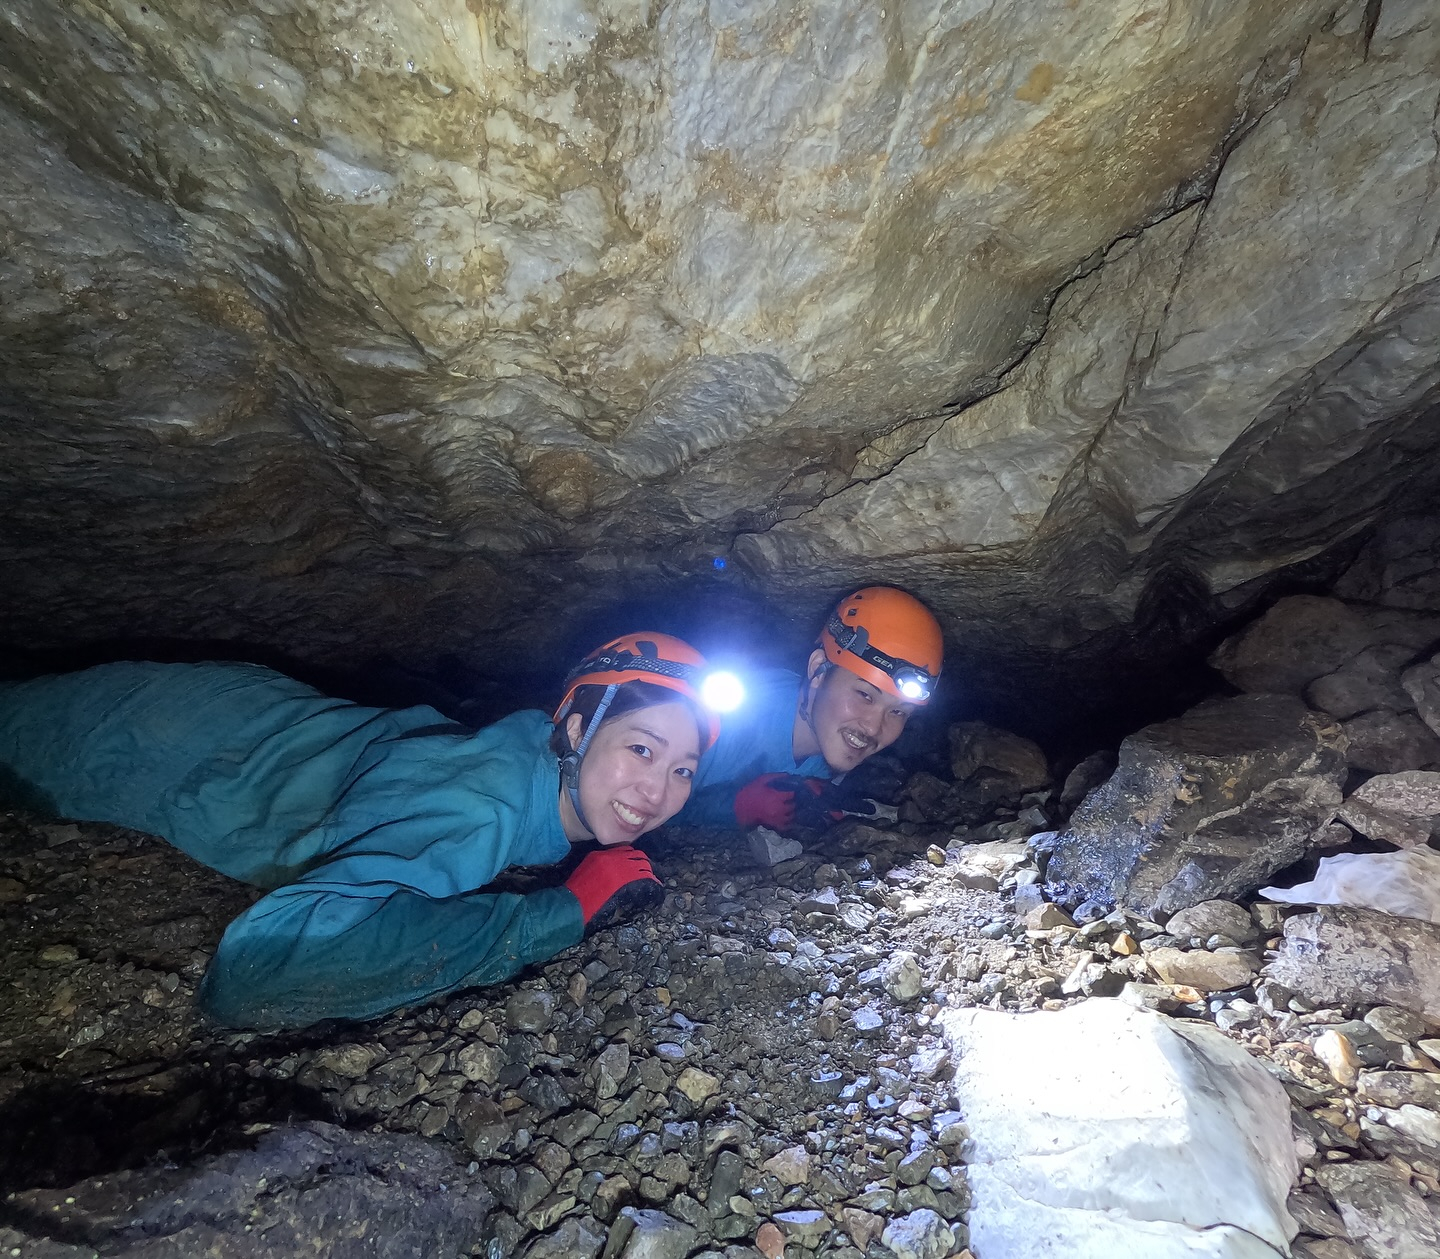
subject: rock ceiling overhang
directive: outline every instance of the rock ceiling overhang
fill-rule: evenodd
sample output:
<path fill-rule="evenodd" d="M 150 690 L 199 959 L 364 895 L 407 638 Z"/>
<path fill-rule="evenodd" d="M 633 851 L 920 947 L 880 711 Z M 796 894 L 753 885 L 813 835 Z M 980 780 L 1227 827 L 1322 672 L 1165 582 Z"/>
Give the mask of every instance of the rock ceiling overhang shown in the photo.
<path fill-rule="evenodd" d="M 1 16 L 0 325 L 3 638 L 42 645 L 125 636 L 248 641 L 315 658 L 385 653 L 421 666 L 441 654 L 533 662 L 566 645 L 577 615 L 680 590 L 731 609 L 768 601 L 801 627 L 839 586 L 880 578 L 910 585 L 945 613 L 954 643 L 976 665 L 1095 658 L 1164 624 L 1197 633 L 1276 575 L 1329 556 L 1429 483 L 1440 393 L 1440 199 L 1436 193 L 1440 23 L 1429 3 L 1236 3 L 772 5 L 594 0 L 197 3 L 13 0 Z"/>

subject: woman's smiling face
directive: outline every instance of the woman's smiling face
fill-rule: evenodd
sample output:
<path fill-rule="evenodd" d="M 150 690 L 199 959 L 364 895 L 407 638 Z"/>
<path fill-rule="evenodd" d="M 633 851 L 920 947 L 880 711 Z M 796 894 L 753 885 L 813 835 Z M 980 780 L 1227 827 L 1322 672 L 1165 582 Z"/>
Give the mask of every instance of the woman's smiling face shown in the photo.
<path fill-rule="evenodd" d="M 582 811 L 602 846 L 629 843 L 664 823 L 686 804 L 700 756 L 700 735 L 695 714 L 687 703 L 676 701 L 634 710 L 602 723 L 585 754 L 578 779 Z M 574 748 L 583 736 L 583 719 L 575 713 L 566 718 L 566 732 Z M 573 813 L 568 797 L 562 792 L 562 817 L 568 822 Z"/>

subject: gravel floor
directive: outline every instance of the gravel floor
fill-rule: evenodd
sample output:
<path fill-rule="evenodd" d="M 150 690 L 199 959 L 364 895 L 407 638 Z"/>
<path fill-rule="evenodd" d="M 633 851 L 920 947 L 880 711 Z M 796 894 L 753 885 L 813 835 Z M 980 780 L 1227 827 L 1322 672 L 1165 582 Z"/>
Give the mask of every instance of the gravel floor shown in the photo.
<path fill-rule="evenodd" d="M 1440 1189 L 1426 1145 L 1396 1131 L 1327 1057 L 1338 1032 L 1355 1063 L 1433 1085 L 1435 1064 L 1413 1046 L 1431 1031 L 1391 1012 L 1361 1023 L 1353 1010 L 1311 1010 L 1260 980 L 1208 995 L 1155 973 L 1185 954 L 1192 973 L 1234 973 L 1228 945 L 1258 964 L 1266 942 L 1186 940 L 1119 916 L 1078 928 L 1049 906 L 1016 920 L 1014 884 L 1029 879 L 1020 843 L 974 846 L 914 823 L 883 830 L 850 821 L 808 841 L 802 855 L 771 868 L 757 863 L 741 836 L 675 832 L 649 845 L 670 894 L 657 915 L 597 935 L 519 981 L 362 1025 L 328 1023 L 291 1036 L 257 1037 L 205 1026 L 192 1010 L 193 990 L 224 924 L 256 895 L 145 836 L 100 825 L 57 825 L 0 813 L 0 946 L 8 960 L 0 1016 L 1 1241 L 13 1256 L 146 1252 L 86 1205 L 78 1182 L 131 1168 L 173 1167 L 255 1145 L 290 1124 L 328 1120 L 355 1134 L 402 1134 L 440 1150 L 476 1188 L 455 1253 L 546 1255 L 750 1255 L 960 1255 L 966 1243 L 961 1117 L 948 1109 L 948 1055 L 931 1022 L 945 1004 L 1031 1010 L 1120 992 L 1183 1017 L 1208 1017 L 1269 1064 L 1296 1099 L 1297 1135 L 1308 1157 L 1303 1221 L 1317 1257 L 1356 1255 L 1314 1173 L 1353 1159 L 1387 1160 L 1418 1201 Z M 1279 911 L 1267 908 L 1256 924 L 1274 931 Z"/>

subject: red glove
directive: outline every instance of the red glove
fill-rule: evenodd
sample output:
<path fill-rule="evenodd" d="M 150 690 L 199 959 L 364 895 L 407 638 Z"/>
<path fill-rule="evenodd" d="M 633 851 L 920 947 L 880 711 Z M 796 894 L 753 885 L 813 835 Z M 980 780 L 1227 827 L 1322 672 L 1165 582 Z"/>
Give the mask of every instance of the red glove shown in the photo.
<path fill-rule="evenodd" d="M 823 780 L 814 778 L 801 778 L 793 774 L 771 773 L 756 778 L 741 788 L 735 797 L 734 812 L 739 824 L 746 829 L 762 824 L 772 830 L 784 832 L 794 827 L 796 815 L 796 792 L 806 788 L 815 796 L 820 796 L 830 785 Z"/>
<path fill-rule="evenodd" d="M 654 874 L 647 857 L 629 844 L 600 849 L 587 855 L 564 883 L 578 901 L 586 927 L 602 926 L 645 908 L 654 908 L 664 899 L 663 887 Z"/>

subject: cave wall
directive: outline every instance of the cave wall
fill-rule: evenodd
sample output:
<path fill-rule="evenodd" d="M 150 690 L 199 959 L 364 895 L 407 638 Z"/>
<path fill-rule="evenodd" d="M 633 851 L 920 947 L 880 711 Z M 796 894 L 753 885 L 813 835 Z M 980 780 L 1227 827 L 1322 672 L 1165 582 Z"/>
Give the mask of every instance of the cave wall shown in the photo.
<path fill-rule="evenodd" d="M 906 583 L 940 609 L 972 689 L 1147 659 L 1212 632 L 1278 579 L 1337 570 L 1373 527 L 1433 488 L 1440 369 L 1439 18 L 1423 0 L 1077 5 L 702 3 L 697 0 L 253 0 L 249 3 L 12 0 L 0 18 L 0 447 L 0 640 L 43 647 L 118 637 L 247 642 L 318 660 L 385 654 L 420 668 L 443 654 L 525 668 L 572 649 L 576 623 L 680 594 L 720 625 L 763 611 L 781 641 L 799 642 L 837 588 L 875 579 Z"/>

